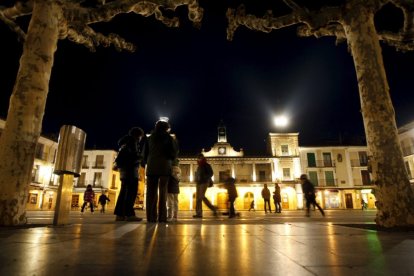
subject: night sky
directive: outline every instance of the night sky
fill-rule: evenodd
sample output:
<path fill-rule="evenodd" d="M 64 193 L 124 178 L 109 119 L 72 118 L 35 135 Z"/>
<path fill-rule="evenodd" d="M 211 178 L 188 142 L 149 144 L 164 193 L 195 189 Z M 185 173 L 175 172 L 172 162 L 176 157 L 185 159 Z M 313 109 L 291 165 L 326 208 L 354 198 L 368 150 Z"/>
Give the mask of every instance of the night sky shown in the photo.
<path fill-rule="evenodd" d="M 42 132 L 46 134 L 58 133 L 61 125 L 70 124 L 83 129 L 87 134 L 87 149 L 116 149 L 116 141 L 133 126 L 140 126 L 149 133 L 160 116 L 168 116 L 182 151 L 198 151 L 212 146 L 217 139 L 217 126 L 222 119 L 227 127 L 228 140 L 237 150 L 242 147 L 248 153 L 259 153 L 265 151 L 265 140 L 268 133 L 279 131 L 273 124 L 272 116 L 284 112 L 290 119 L 290 126 L 282 131 L 300 132 L 300 145 L 307 146 L 325 144 L 336 144 L 342 139 L 343 143 L 358 144 L 364 135 L 354 64 L 345 44 L 335 45 L 335 38 L 300 38 L 296 36 L 296 28 L 276 30 L 269 34 L 247 30 L 244 26 L 238 29 L 232 42 L 226 40 L 226 4 L 211 6 L 212 1 L 201 1 L 201 6 L 206 9 L 200 30 L 196 28 L 187 20 L 185 7 L 178 8 L 181 24 L 180 28 L 169 28 L 152 18 L 146 18 L 136 15 L 121 15 L 109 23 L 95 25 L 94 29 L 104 33 L 115 32 L 135 44 L 137 48 L 136 53 L 118 52 L 113 48 L 98 48 L 94 54 L 84 47 L 65 40 L 59 42 L 54 64 Z M 401 53 L 383 44 L 383 55 L 398 126 L 413 121 L 414 52 Z M 0 23 L 1 42 L 0 47 L 0 116 L 6 118 L 9 99 L 15 80 L 22 48 L 15 35 Z"/>

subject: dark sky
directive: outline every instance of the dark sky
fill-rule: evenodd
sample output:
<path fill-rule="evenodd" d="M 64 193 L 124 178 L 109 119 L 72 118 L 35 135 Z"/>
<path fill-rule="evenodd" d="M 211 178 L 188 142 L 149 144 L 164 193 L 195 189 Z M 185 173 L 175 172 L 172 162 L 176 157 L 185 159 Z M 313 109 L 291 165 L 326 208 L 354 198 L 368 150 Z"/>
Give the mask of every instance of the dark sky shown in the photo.
<path fill-rule="evenodd" d="M 276 30 L 269 34 L 247 30 L 244 26 L 238 29 L 232 42 L 226 40 L 226 4 L 211 6 L 212 1 L 201 1 L 205 13 L 201 29 L 194 28 L 186 17 L 186 8 L 179 8 L 181 28 L 169 28 L 152 18 L 143 18 L 137 15 L 121 15 L 109 23 L 99 24 L 94 27 L 105 33 L 115 32 L 135 44 L 137 48 L 136 53 L 118 52 L 113 48 L 98 48 L 94 54 L 84 47 L 68 41 L 60 41 L 56 52 L 49 93 L 43 124 L 43 133 L 58 133 L 62 124 L 70 124 L 82 128 L 87 134 L 87 148 L 116 149 L 116 141 L 133 126 L 140 126 L 149 133 L 160 116 L 168 116 L 183 151 L 196 151 L 212 146 L 217 138 L 217 126 L 222 119 L 226 123 L 229 142 L 238 150 L 241 146 L 247 152 L 264 151 L 267 133 L 277 131 L 272 121 L 273 115 L 283 112 L 290 117 L 290 127 L 284 131 L 300 132 L 300 144 L 313 145 L 342 138 L 353 143 L 364 135 L 358 90 L 353 62 L 345 44 L 335 45 L 335 38 L 300 38 L 296 36 L 296 28 Z M 414 53 L 400 53 L 383 44 L 383 54 L 398 126 L 414 120 L 413 108 L 414 98 L 412 91 L 414 79 L 413 75 Z M 12 91 L 22 47 L 16 40 L 16 36 L 0 23 L 1 44 L 0 49 L 0 116 L 6 117 L 9 97 Z"/>

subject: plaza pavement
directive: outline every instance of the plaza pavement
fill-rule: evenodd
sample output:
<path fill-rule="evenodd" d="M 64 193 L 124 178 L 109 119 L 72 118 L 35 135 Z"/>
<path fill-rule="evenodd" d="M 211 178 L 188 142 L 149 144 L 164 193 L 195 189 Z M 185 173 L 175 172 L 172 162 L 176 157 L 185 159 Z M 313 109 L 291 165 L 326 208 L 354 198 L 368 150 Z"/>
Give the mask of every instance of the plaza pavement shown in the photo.
<path fill-rule="evenodd" d="M 325 218 L 317 212 L 312 212 L 311 218 L 306 218 L 303 211 L 285 211 L 280 214 L 266 214 L 262 211 L 250 212 L 242 212 L 240 218 L 230 219 L 224 216 L 214 217 L 207 212 L 204 219 L 192 219 L 192 212 L 179 212 L 179 222 L 166 224 L 147 224 L 145 220 L 141 222 L 115 222 L 113 214 L 87 213 L 81 215 L 77 212 L 72 212 L 69 225 L 62 226 L 52 226 L 53 212 L 28 212 L 29 225 L 18 227 L 0 227 L 0 275 L 61 275 L 192 275 L 196 276 L 247 275 L 295 275 L 414 275 L 414 231 L 388 231 L 378 230 L 373 223 L 376 211 L 344 210 L 332 211 L 328 210 Z M 145 213 L 138 210 L 137 215 L 143 217 Z"/>

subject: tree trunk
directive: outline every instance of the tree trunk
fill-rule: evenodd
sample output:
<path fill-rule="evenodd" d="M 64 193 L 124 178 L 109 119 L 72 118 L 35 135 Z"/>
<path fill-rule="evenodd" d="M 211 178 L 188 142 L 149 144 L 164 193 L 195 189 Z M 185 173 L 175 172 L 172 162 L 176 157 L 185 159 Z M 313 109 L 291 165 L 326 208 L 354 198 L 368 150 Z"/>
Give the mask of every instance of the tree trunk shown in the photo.
<path fill-rule="evenodd" d="M 58 35 L 58 22 L 61 12 L 59 6 L 52 0 L 35 0 L 31 21 L 29 26 L 18 73 L 15 85 L 10 100 L 6 124 L 0 139 L 0 225 L 17 225 L 26 223 L 26 203 L 33 165 L 36 144 L 41 132 L 41 128 L 43 119 L 50 77 L 53 64 L 53 57 L 57 47 Z"/>
<path fill-rule="evenodd" d="M 353 56 L 358 82 L 363 119 L 368 148 L 371 155 L 370 160 L 374 184 L 376 185 L 375 192 L 378 210 L 376 218 L 376 223 L 382 226 L 389 227 L 414 225 L 414 199 L 405 167 L 402 153 L 398 137 L 394 111 L 389 93 L 389 89 L 383 62 L 381 50 L 374 23 L 374 15 L 366 5 L 355 5 L 351 7 L 342 23 L 347 37 L 349 47 Z"/>

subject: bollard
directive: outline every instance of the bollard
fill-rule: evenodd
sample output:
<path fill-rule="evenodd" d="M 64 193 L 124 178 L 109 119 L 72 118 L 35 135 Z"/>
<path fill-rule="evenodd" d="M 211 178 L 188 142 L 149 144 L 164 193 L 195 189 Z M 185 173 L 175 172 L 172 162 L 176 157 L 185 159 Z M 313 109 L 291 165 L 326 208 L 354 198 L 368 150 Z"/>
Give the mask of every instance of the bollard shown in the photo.
<path fill-rule="evenodd" d="M 57 195 L 56 206 L 54 215 L 53 226 L 68 224 L 71 206 L 73 183 L 74 177 L 79 177 L 80 175 L 81 165 L 86 137 L 86 133 L 82 130 L 74 126 L 65 125 L 60 128 L 57 156 L 55 164 L 54 173 L 59 175 L 59 185 Z"/>

